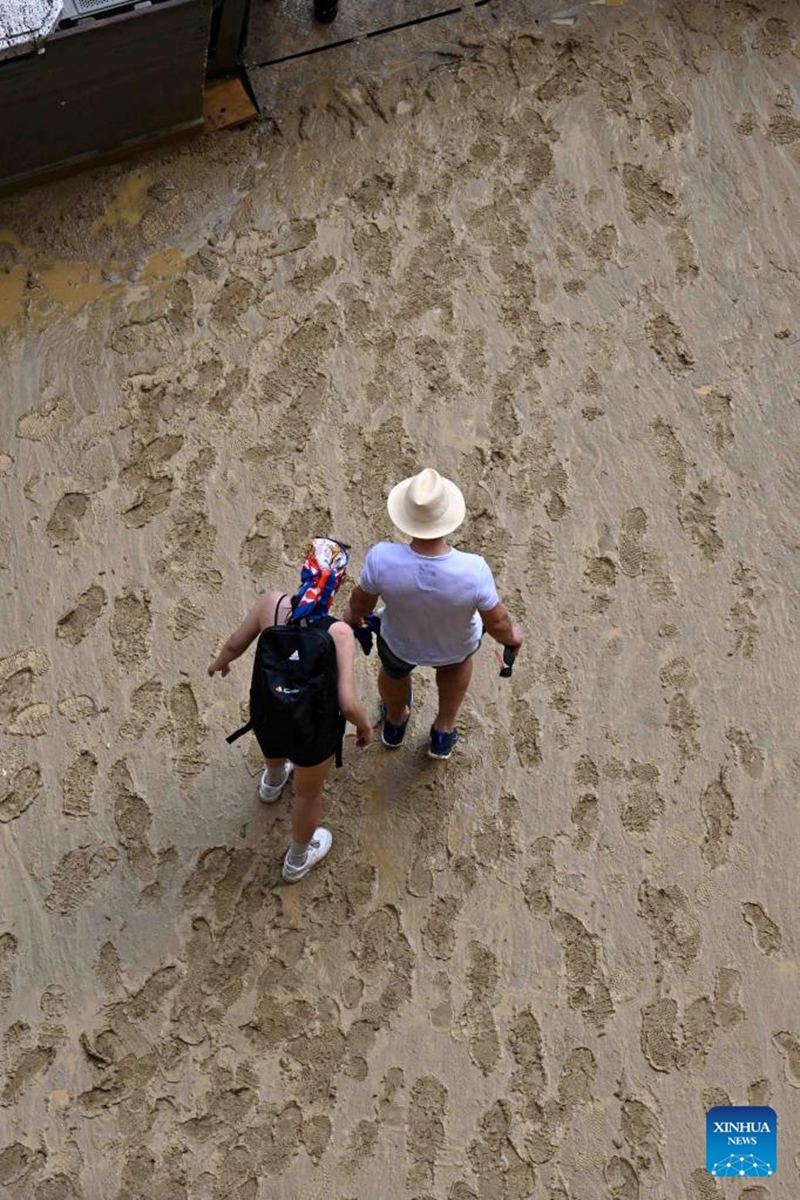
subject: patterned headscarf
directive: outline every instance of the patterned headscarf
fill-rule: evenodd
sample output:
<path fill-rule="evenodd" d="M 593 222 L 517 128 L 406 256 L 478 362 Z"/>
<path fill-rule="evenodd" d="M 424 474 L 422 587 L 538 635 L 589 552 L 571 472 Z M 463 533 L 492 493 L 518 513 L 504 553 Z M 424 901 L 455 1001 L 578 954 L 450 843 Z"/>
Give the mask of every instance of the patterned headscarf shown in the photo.
<path fill-rule="evenodd" d="M 327 616 L 334 595 L 345 576 L 349 555 L 346 547 L 336 540 L 325 538 L 316 538 L 306 553 L 301 569 L 301 585 L 292 603 L 292 620 L 313 620 Z"/>

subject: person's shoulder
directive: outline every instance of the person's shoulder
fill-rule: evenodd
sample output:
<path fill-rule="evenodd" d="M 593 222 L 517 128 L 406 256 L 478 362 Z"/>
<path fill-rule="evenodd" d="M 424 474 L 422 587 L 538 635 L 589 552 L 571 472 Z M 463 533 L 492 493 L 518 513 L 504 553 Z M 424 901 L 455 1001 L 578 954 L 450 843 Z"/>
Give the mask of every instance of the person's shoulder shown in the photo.
<path fill-rule="evenodd" d="M 479 554 L 458 549 L 454 549 L 455 554 L 458 556 L 457 560 L 460 566 L 477 571 L 490 570 L 489 565 L 485 558 Z"/>

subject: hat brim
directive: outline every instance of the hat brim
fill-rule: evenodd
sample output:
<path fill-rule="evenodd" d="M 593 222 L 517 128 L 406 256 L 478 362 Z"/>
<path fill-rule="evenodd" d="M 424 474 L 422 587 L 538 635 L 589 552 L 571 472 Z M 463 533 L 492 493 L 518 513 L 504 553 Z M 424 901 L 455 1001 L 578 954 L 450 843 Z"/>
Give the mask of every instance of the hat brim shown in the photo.
<path fill-rule="evenodd" d="M 441 481 L 447 493 L 447 504 L 444 512 L 433 521 L 426 523 L 417 522 L 410 512 L 407 500 L 407 493 L 414 476 L 394 486 L 387 499 L 387 508 L 391 520 L 397 529 L 409 536 L 426 539 L 433 539 L 443 537 L 457 529 L 464 521 L 466 514 L 466 504 L 460 489 L 452 482 L 442 477 Z"/>

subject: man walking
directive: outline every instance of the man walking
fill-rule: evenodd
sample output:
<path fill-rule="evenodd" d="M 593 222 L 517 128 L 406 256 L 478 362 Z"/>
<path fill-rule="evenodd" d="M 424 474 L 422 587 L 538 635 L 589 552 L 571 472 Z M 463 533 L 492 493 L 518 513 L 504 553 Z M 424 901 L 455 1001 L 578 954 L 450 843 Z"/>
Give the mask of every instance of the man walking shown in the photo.
<path fill-rule="evenodd" d="M 523 638 L 498 596 L 490 568 L 481 556 L 456 550 L 444 540 L 465 520 L 466 504 L 459 488 L 430 467 L 393 487 L 386 505 L 395 528 L 411 538 L 410 545 L 382 542 L 369 549 L 360 578 L 342 618 L 357 627 L 383 598 L 378 649 L 381 665 L 378 680 L 383 719 L 381 737 L 385 745 L 396 749 L 404 740 L 413 700 L 410 676 L 416 666 L 435 667 L 439 707 L 430 732 L 430 757 L 448 760 L 458 739 L 456 718 L 472 677 L 472 657 L 480 645 L 483 630 L 517 654 Z"/>

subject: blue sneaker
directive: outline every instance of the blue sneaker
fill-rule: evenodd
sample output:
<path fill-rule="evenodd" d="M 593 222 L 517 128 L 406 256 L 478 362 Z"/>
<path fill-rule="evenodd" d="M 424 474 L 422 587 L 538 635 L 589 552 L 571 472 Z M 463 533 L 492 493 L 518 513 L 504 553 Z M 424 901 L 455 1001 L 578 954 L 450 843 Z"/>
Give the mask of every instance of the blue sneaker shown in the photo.
<path fill-rule="evenodd" d="M 386 704 L 381 705 L 382 726 L 381 731 L 381 740 L 384 745 L 390 748 L 397 748 L 403 743 L 410 718 L 410 712 L 413 700 L 413 693 L 410 689 L 407 700 L 407 705 L 409 709 L 409 715 L 403 723 L 395 725 L 386 718 Z"/>
<path fill-rule="evenodd" d="M 453 749 L 459 738 L 459 733 L 457 729 L 449 733 L 439 731 L 431 726 L 430 738 L 429 756 L 435 759 L 446 760 L 451 757 Z"/>

